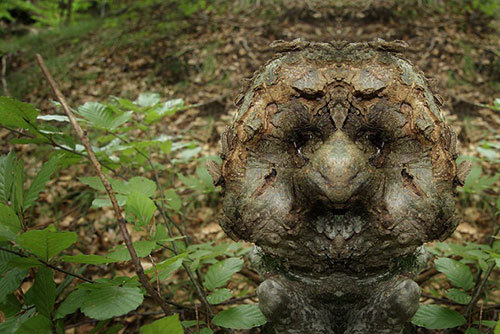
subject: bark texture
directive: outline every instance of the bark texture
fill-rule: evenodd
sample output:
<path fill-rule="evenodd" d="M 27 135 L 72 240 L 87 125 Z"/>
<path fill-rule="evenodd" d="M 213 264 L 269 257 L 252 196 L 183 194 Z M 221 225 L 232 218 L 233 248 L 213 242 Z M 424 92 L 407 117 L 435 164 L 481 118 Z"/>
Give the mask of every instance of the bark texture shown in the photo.
<path fill-rule="evenodd" d="M 380 40 L 367 43 L 313 43 L 297 40 L 292 42 L 278 42 L 275 46 L 280 53 L 255 75 L 248 90 L 241 100 L 232 124 L 223 135 L 221 177 L 219 181 L 224 190 L 222 227 L 230 237 L 256 243 L 252 262 L 266 279 L 258 289 L 261 309 L 271 322 L 276 333 L 398 333 L 418 308 L 419 286 L 411 280 L 421 261 L 420 246 L 427 241 L 447 238 L 456 227 L 454 190 L 460 182 L 456 165 L 456 135 L 444 121 L 438 101 L 429 89 L 424 76 L 397 53 L 405 46 L 401 43 Z"/>

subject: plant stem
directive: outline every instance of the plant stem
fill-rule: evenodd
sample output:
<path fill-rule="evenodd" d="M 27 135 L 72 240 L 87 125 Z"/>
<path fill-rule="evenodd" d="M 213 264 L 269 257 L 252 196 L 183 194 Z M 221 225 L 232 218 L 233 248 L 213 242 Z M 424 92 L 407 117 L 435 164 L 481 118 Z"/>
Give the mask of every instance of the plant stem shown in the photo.
<path fill-rule="evenodd" d="M 72 276 L 86 282 L 93 283 L 94 283 L 92 280 L 78 274 L 73 273 L 66 270 L 58 267 L 44 260 L 34 256 L 33 257 L 47 267 L 65 274 L 71 276 Z M 2 251 L 16 255 L 23 258 L 30 258 L 30 256 L 28 256 L 22 253 L 2 247 L 0 247 L 0 251 Z"/>
<path fill-rule="evenodd" d="M 70 109 L 64 97 L 58 88 L 52 76 L 48 70 L 41 56 L 36 54 L 36 59 L 44 75 L 65 112 L 68 117 L 73 128 L 80 139 L 87 152 L 89 158 L 103 184 L 110 199 L 124 240 L 131 257 L 134 268 L 139 280 L 146 290 L 160 307 L 167 316 L 173 314 L 172 310 L 150 283 L 148 278 L 145 274 L 141 263 L 134 248 L 127 228 L 126 223 L 119 206 L 114 192 L 108 180 L 103 173 L 102 168 L 92 148 L 89 140 L 86 134 L 77 122 Z"/>

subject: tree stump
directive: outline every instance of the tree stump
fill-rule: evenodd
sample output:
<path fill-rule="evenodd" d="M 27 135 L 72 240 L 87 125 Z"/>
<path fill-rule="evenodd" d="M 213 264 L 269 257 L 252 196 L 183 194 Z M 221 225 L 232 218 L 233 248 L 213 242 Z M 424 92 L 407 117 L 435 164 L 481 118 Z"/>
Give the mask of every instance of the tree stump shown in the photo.
<path fill-rule="evenodd" d="M 456 135 L 444 121 L 437 98 L 432 94 L 423 75 L 398 54 L 404 47 L 403 42 L 387 42 L 349 43 L 345 42 L 315 43 L 298 40 L 291 42 L 279 42 L 274 45 L 280 53 L 255 75 L 248 90 L 241 100 L 232 124 L 222 136 L 222 163 L 219 181 L 223 188 L 223 211 L 221 226 L 230 237 L 256 243 L 251 262 L 266 280 L 258 287 L 259 305 L 276 333 L 391 333 L 400 333 L 419 306 L 420 288 L 412 279 L 424 261 L 423 242 L 448 237 L 456 227 L 455 192 L 463 177 L 456 165 Z"/>

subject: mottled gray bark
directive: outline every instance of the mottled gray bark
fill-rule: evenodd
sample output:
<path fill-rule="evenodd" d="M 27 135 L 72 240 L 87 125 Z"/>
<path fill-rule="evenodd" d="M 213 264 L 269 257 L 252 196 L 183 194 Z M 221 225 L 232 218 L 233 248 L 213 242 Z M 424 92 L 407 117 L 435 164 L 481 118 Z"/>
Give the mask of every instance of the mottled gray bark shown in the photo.
<path fill-rule="evenodd" d="M 246 240 L 257 244 L 251 260 L 266 280 L 258 288 L 259 306 L 277 333 L 399 333 L 417 310 L 420 289 L 412 279 L 422 262 L 421 245 L 430 240 L 446 238 L 456 227 L 454 194 L 461 174 L 456 167 L 456 136 L 444 119 L 424 77 L 412 65 L 397 54 L 404 45 L 379 40 L 371 43 L 311 43 L 300 41 L 277 43 L 276 48 L 283 53 L 268 63 L 255 75 L 232 123 L 222 138 L 222 166 L 219 174 L 224 193 L 221 225 L 231 238 Z"/>

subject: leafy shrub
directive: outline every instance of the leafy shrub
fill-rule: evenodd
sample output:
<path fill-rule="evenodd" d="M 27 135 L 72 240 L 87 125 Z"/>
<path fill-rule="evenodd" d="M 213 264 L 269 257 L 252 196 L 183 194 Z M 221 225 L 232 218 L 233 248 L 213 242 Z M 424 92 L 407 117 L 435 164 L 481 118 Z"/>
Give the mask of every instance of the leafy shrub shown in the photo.
<path fill-rule="evenodd" d="M 139 96 L 135 101 L 114 97 L 107 102 L 88 102 L 74 110 L 79 123 L 83 126 L 116 196 L 119 205 L 124 211 L 127 224 L 143 237 L 133 243 L 137 256 L 145 261 L 149 258 L 152 265 L 144 271 L 153 286 L 171 303 L 185 309 L 183 322 L 177 313 L 142 326 L 141 333 L 183 333 L 183 327 L 202 326 L 200 333 L 212 333 L 210 327 L 249 328 L 265 324 L 265 319 L 255 304 L 242 305 L 223 310 L 216 314 L 213 305 L 230 304 L 235 292 L 226 286 L 231 277 L 243 268 L 242 257 L 250 250 L 239 243 L 210 243 L 193 244 L 184 223 L 178 223 L 174 217 L 185 217 L 188 211 L 206 196 L 210 196 L 220 191 L 214 185 L 204 164 L 208 159 L 220 164 L 219 157 L 201 157 L 199 143 L 187 139 L 180 135 L 150 135 L 150 129 L 166 118 L 194 106 L 186 106 L 182 99 L 163 101 L 158 94 L 147 93 Z M 99 321 L 96 328 L 117 331 L 121 325 L 112 326 L 111 319 L 129 314 L 145 303 L 145 292 L 137 277 L 120 276 L 114 268 L 118 264 L 130 260 L 131 256 L 123 245 L 118 245 L 104 253 L 88 254 L 78 251 L 87 248 L 84 241 L 73 231 L 66 231 L 53 224 L 42 229 L 37 225 L 33 207 L 44 207 L 38 196 L 60 169 L 86 165 L 88 156 L 83 146 L 73 139 L 67 117 L 62 115 L 39 115 L 39 111 L 31 105 L 6 97 L 0 97 L 0 126 L 16 134 L 9 143 L 48 148 L 50 154 L 32 179 L 28 178 L 22 155 L 13 151 L 0 157 L 0 309 L 8 320 L 0 324 L 0 333 L 26 333 L 35 328 L 42 333 L 64 333 L 64 326 L 72 323 L 79 312 L 92 319 Z M 100 178 L 85 174 L 77 179 L 93 193 L 92 206 L 98 211 L 111 205 Z M 173 301 L 176 289 L 185 290 L 189 303 Z M 106 275 L 96 279 L 88 279 L 89 268 L 100 268 Z M 179 277 L 188 277 L 188 281 L 171 284 L 175 273 Z M 21 288 L 24 281 L 33 283 L 25 294 Z M 152 155 L 164 157 L 164 163 L 153 162 Z M 200 316 L 194 295 L 201 302 Z M 142 175 L 134 175 L 131 171 L 140 171 Z M 195 174 L 185 173 L 194 168 Z"/>

